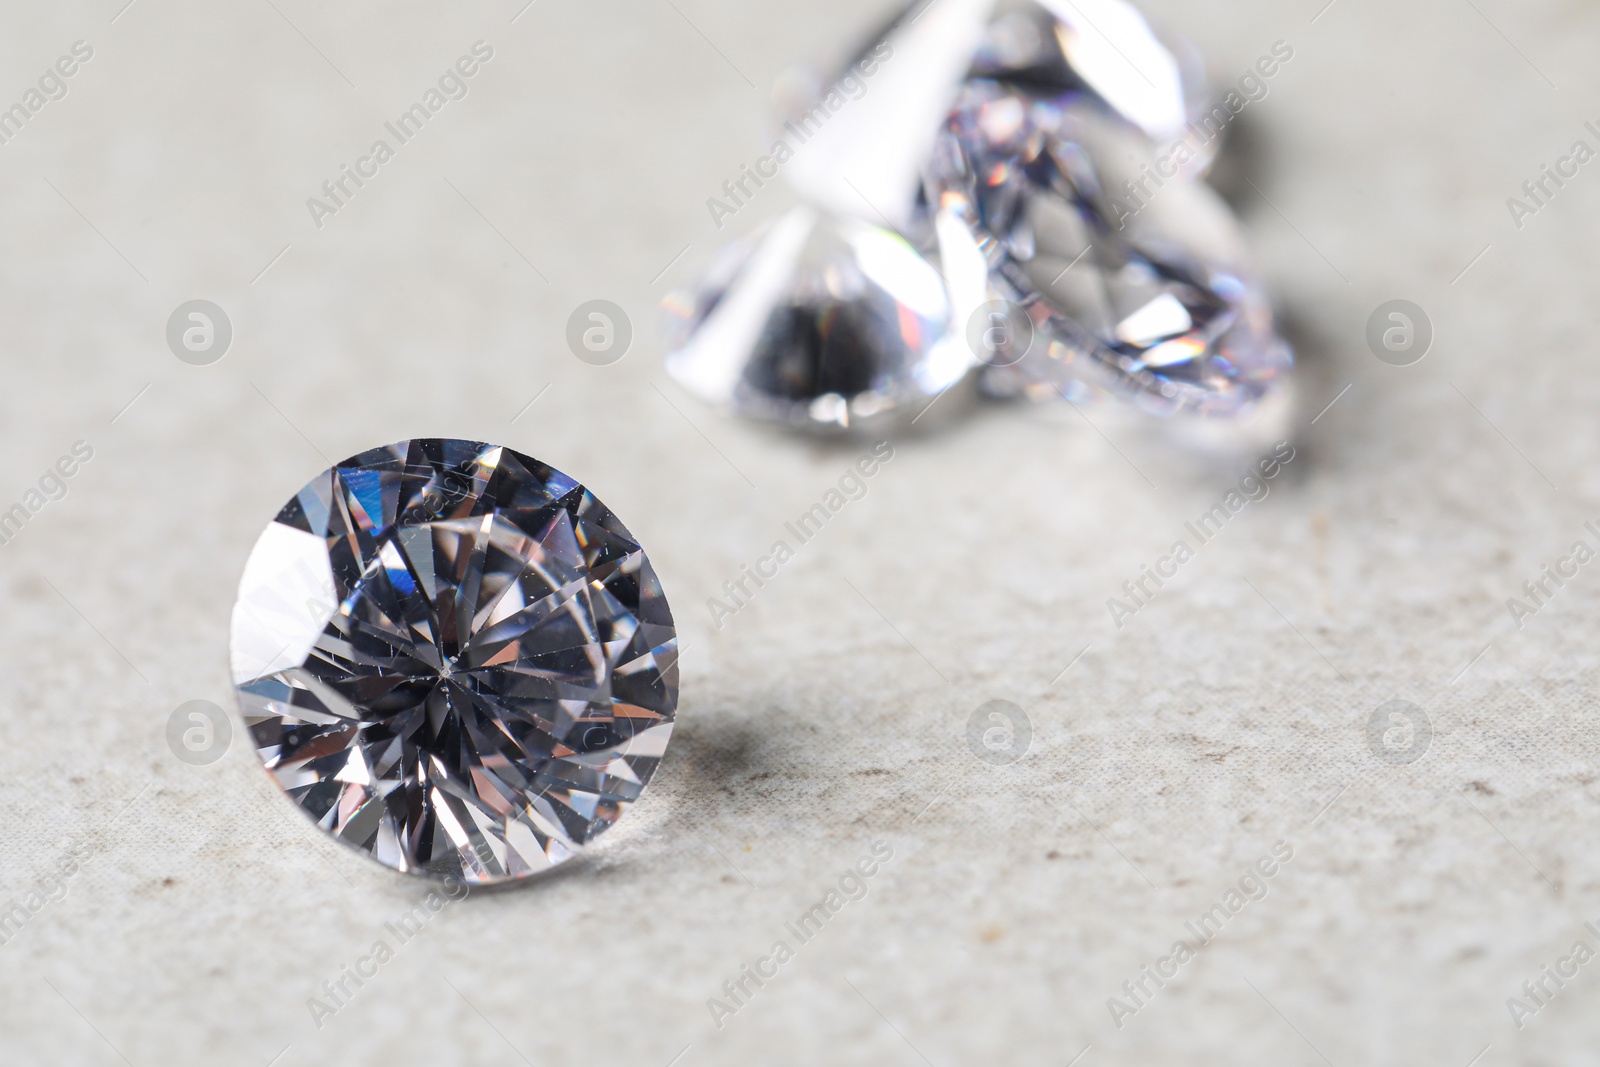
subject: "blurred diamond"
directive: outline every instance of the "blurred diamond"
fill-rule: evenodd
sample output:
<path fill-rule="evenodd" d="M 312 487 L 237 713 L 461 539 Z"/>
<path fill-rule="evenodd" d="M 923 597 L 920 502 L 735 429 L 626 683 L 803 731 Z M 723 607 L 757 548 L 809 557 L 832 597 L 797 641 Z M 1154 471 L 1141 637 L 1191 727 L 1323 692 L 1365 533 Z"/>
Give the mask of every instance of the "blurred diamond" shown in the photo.
<path fill-rule="evenodd" d="M 1201 121 L 1210 106 L 1212 95 L 1198 51 L 1191 43 L 1156 28 L 1127 0 L 1006 0 L 998 5 L 970 71 L 973 77 L 995 80 L 1066 106 L 1072 97 L 1089 97 L 1154 141 L 1167 144 L 1184 136 L 1188 123 Z M 1211 156 L 1190 162 L 1187 175 L 1198 175 Z"/>
<path fill-rule="evenodd" d="M 1127 0 L 918 0 L 828 83 L 791 82 L 784 137 L 794 139 L 783 173 L 809 206 L 724 252 L 699 290 L 669 304 L 681 326 L 668 367 L 693 393 L 757 416 L 798 425 L 853 427 L 927 403 L 973 370 L 989 394 L 1086 398 L 1109 390 L 1159 414 L 1246 415 L 1284 379 L 1293 359 L 1274 331 L 1267 295 L 1247 270 L 1238 225 L 1217 196 L 1199 181 L 1227 124 L 1213 115 L 1201 67 L 1192 49 L 1157 32 Z M 992 322 L 1017 323 L 1024 314 L 1032 329 L 1006 329 L 1001 347 L 988 348 Z"/>
<path fill-rule="evenodd" d="M 928 203 L 967 222 L 984 253 L 995 292 L 1027 312 L 1040 339 L 1016 366 L 985 368 L 983 385 L 991 394 L 1076 395 L 1086 388 L 1116 391 L 1157 414 L 1183 412 L 1229 417 L 1245 415 L 1283 379 L 1293 362 L 1288 348 L 1275 333 L 1266 292 L 1242 267 L 1242 240 L 1230 213 L 1206 185 L 1151 174 L 1149 144 L 1080 102 L 1036 98 L 982 78 L 966 85 L 929 167 Z"/>
<path fill-rule="evenodd" d="M 827 76 L 807 66 L 785 73 L 779 89 L 779 110 L 790 123 L 805 123 L 848 75 L 867 85 L 862 101 L 877 92 L 884 78 L 925 79 L 915 95 L 947 104 L 959 81 L 968 77 L 992 80 L 1057 104 L 1090 103 L 1131 126 L 1154 143 L 1168 145 L 1187 137 L 1190 125 L 1205 127 L 1217 98 L 1196 45 L 1153 24 L 1127 0 L 1009 0 L 971 5 L 962 0 L 912 0 L 847 63 Z M 1212 137 L 1193 143 L 1194 153 L 1181 165 L 1184 178 L 1198 177 L 1209 165 L 1222 138 Z M 924 25 L 930 15 L 949 25 L 938 51 L 928 39 L 938 34 Z M 853 99 L 848 124 L 866 124 Z M 863 79 L 858 71 L 864 59 L 875 73 Z M 890 43 L 890 57 L 882 59 L 880 40 Z M 951 61 L 958 62 L 959 77 L 950 77 Z M 867 143 L 884 141 L 875 129 Z M 813 181 L 809 174 L 802 177 L 802 190 Z M 901 127 L 916 123 L 906 114 Z M 950 96 L 937 90 L 948 83 Z"/>
<path fill-rule="evenodd" d="M 260 538 L 246 566 L 231 625 L 233 677 L 244 717 L 265 766 L 292 800 L 327 832 L 396 870 L 481 884 L 517 880 L 548 868 L 609 827 L 640 794 L 661 760 L 672 728 L 677 692 L 677 648 L 672 618 L 653 569 L 627 529 L 584 487 L 544 464 L 505 448 L 458 440 L 413 440 L 363 453 L 318 476 L 291 500 Z"/>
<path fill-rule="evenodd" d="M 969 235 L 955 230 L 958 245 L 940 257 L 939 267 L 895 232 L 863 222 L 824 216 L 800 207 L 751 237 L 725 247 L 695 290 L 669 297 L 667 308 L 676 320 L 668 371 L 687 389 L 708 402 L 730 405 L 744 414 L 813 429 L 861 429 L 917 414 L 939 394 L 962 379 L 975 362 L 961 331 L 950 328 L 985 299 L 983 261 Z"/>

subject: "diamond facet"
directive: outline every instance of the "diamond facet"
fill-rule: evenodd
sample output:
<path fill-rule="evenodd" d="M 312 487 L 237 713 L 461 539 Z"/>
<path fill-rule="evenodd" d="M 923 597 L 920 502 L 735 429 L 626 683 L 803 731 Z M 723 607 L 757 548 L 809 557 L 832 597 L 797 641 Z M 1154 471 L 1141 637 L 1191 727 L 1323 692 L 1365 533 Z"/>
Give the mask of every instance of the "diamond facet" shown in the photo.
<path fill-rule="evenodd" d="M 232 622 L 232 674 L 244 718 L 266 768 L 295 803 L 328 833 L 400 871 L 481 884 L 514 881 L 545 870 L 609 827 L 649 783 L 670 738 L 677 696 L 677 644 L 671 615 L 653 568 L 630 533 L 588 490 L 557 470 L 504 447 L 458 440 L 418 439 L 364 452 L 319 475 L 288 502 L 263 534 L 247 562 Z"/>
<path fill-rule="evenodd" d="M 1151 413 L 1245 418 L 1286 380 L 1293 354 L 1276 333 L 1267 293 L 1247 267 L 1239 225 L 1214 191 L 1200 182 L 1232 111 L 1217 120 L 1195 50 L 1157 31 L 1125 0 L 916 0 L 828 86 L 813 81 L 793 94 L 785 131 L 799 139 L 784 174 L 818 213 L 800 208 L 755 240 L 726 252 L 696 292 L 669 302 L 681 321 L 669 368 L 693 392 L 756 416 L 798 424 L 851 426 L 947 390 L 972 371 L 988 395 L 1084 398 L 1115 392 Z M 863 268 L 858 232 L 896 239 L 903 263 L 892 285 Z M 1028 330 L 990 330 L 978 312 L 987 306 L 991 321 L 1029 319 Z"/>
<path fill-rule="evenodd" d="M 1231 215 L 1206 185 L 1174 179 L 1156 189 L 1137 215 L 1122 206 L 1108 192 L 1148 158 L 1148 143 L 1073 97 L 1038 99 L 984 79 L 973 79 L 963 91 L 929 169 L 928 204 L 963 219 L 984 251 L 994 291 L 1029 314 L 1040 340 L 1015 366 L 985 368 L 985 390 L 1003 395 L 1021 389 L 1045 396 L 1101 387 L 1128 396 L 1141 407 L 1161 415 L 1183 412 L 1228 417 L 1244 415 L 1277 384 L 1293 362 L 1288 348 L 1273 330 L 1270 306 L 1263 288 L 1240 266 L 1242 241 Z"/>
<path fill-rule="evenodd" d="M 1211 91 L 1196 47 L 1153 26 L 1128 0 L 1003 0 L 989 24 L 971 70 L 972 77 L 997 81 L 1062 104 L 1070 98 L 1088 97 L 1156 143 L 1173 141 L 1183 136 L 1186 124 L 1201 119 L 1210 103 Z M 1200 174 L 1210 155 L 1187 164 L 1187 175 Z"/>
<path fill-rule="evenodd" d="M 825 217 L 800 207 L 747 240 L 725 247 L 694 293 L 668 300 L 668 311 L 678 320 L 667 368 L 684 387 L 709 402 L 728 404 L 756 417 L 819 429 L 859 428 L 895 418 L 925 404 L 966 375 L 974 360 L 954 322 L 983 299 L 983 266 L 969 237 L 965 271 L 947 254 L 942 272 L 897 233 L 863 222 Z M 963 301 L 944 280 L 952 272 L 967 279 Z"/>

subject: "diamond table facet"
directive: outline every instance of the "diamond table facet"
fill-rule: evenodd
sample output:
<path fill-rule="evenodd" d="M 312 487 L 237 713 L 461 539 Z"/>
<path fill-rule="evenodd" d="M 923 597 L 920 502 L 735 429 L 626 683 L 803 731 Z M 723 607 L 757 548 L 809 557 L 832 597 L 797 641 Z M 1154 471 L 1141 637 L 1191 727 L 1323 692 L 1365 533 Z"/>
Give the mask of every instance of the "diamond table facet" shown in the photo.
<path fill-rule="evenodd" d="M 550 467 L 504 447 L 458 440 L 418 439 L 364 452 L 317 476 L 291 500 L 262 535 L 246 566 L 232 623 L 232 669 L 241 709 L 261 759 L 290 798 L 328 833 L 400 871 L 484 885 L 521 879 L 559 863 L 614 823 L 650 780 L 670 738 L 677 696 L 677 641 L 670 611 L 649 560 L 627 529 L 583 486 Z"/>

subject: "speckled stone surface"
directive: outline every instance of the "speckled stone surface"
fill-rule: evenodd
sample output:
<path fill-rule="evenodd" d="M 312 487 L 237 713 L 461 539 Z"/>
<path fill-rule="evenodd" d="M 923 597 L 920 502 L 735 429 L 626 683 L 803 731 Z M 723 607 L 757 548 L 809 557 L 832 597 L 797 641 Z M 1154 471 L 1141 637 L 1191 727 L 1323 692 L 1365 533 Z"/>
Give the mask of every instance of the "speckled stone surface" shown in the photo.
<path fill-rule="evenodd" d="M 1296 53 L 1244 116 L 1219 181 L 1239 208 L 1301 352 L 1292 464 L 1119 630 L 1105 605 L 1238 480 L 1253 456 L 1212 459 L 1115 410 L 989 407 L 894 445 L 894 457 L 747 607 L 714 628 L 705 604 L 834 484 L 867 445 L 811 446 L 727 419 L 694 403 L 664 377 L 655 306 L 726 238 L 790 202 L 772 185 L 718 232 L 704 200 L 763 149 L 769 87 L 782 71 L 882 17 L 886 4 L 736 4 L 728 0 L 346 5 L 71 2 L 0 9 L 0 104 L 17 100 L 80 39 L 94 54 L 0 152 L 1 511 L 82 441 L 94 455 L 0 552 L 0 903 L 19 900 L 63 862 L 74 871 L 0 948 L 0 1041 L 7 1064 L 854 1064 L 1095 1064 L 1582 1065 L 1600 1040 L 1600 963 L 1589 963 L 1518 1026 L 1506 1004 L 1600 925 L 1600 813 L 1593 720 L 1600 566 L 1586 565 L 1519 629 L 1505 603 L 1600 522 L 1595 299 L 1600 162 L 1585 165 L 1518 227 L 1505 202 L 1600 124 L 1599 10 L 1576 1 L 1151 3 L 1235 79 L 1281 39 Z M 166 744 L 167 718 L 186 700 L 228 701 L 226 623 L 245 554 L 282 499 L 334 459 L 415 434 L 499 440 L 573 473 L 624 516 L 660 571 L 685 641 L 680 733 L 645 799 L 589 854 L 535 885 L 428 908 L 425 889 L 327 841 L 274 792 L 244 744 L 207 767 L 181 763 Z M 481 39 L 494 56 L 319 229 L 305 204 Z M 1174 978 L 1125 992 L 1279 843 L 1293 855 Z M 1420 303 L 1438 332 L 1425 361 L 1391 368 L 1367 351 L 1368 315 L 1397 297 Z M 621 363 L 591 367 L 566 349 L 567 316 L 591 298 L 627 308 L 637 336 Z M 166 349 L 167 316 L 197 297 L 224 307 L 236 333 L 224 360 L 191 367 Z M 997 768 L 968 749 L 968 717 L 990 699 L 1023 707 L 1033 734 L 1025 759 Z M 1426 709 L 1433 740 L 1410 765 L 1376 759 L 1366 729 L 1374 708 L 1398 698 Z M 777 972 L 728 1015 L 707 1007 L 747 965 Z M 351 967 L 371 972 L 332 1015 L 307 1006 Z M 832 890 L 841 906 L 803 943 L 787 929 Z"/>

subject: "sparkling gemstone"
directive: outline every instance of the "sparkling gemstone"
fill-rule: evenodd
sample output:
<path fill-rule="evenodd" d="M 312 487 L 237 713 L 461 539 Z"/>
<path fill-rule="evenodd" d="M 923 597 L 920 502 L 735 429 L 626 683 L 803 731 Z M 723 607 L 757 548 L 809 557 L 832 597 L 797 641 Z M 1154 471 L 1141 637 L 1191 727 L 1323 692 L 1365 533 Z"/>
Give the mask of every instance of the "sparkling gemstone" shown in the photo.
<path fill-rule="evenodd" d="M 1288 346 L 1275 334 L 1268 296 L 1243 264 L 1242 238 L 1230 213 L 1208 186 L 1173 176 L 1159 182 L 1149 178 L 1150 143 L 1080 101 L 1023 94 L 994 80 L 974 79 L 963 89 L 928 169 L 927 211 L 966 222 L 984 254 L 993 290 L 1033 320 L 1034 344 L 1013 365 L 985 367 L 982 384 L 990 393 L 1083 396 L 1101 388 L 1125 395 L 1150 412 L 1233 417 L 1246 415 L 1283 380 L 1293 361 Z"/>
<path fill-rule="evenodd" d="M 1152 24 L 1127 0 L 1007 0 L 999 4 L 974 58 L 971 76 L 1000 82 L 1065 106 L 1088 98 L 1137 129 L 1154 143 L 1168 143 L 1183 137 L 1188 123 L 1201 121 L 1211 105 L 1212 93 L 1198 49 L 1191 43 Z M 1185 164 L 1185 176 L 1198 176 L 1213 158 L 1212 145 Z"/>
<path fill-rule="evenodd" d="M 507 448 L 459 440 L 419 439 L 364 452 L 317 476 L 287 503 L 262 535 L 247 562 L 232 621 L 232 673 L 245 722 L 267 770 L 304 813 L 334 837 L 399 871 L 480 884 L 514 881 L 547 869 L 608 828 L 640 794 L 660 762 L 671 733 L 677 694 L 677 647 L 672 617 L 653 568 L 632 535 L 587 489 L 559 471 Z"/>
<path fill-rule="evenodd" d="M 1286 380 L 1293 356 L 1275 332 L 1267 294 L 1248 268 L 1238 225 L 1216 194 L 1198 181 L 1221 138 L 1207 123 L 1208 92 L 1193 50 L 1159 34 L 1126 0 L 934 0 L 909 6 L 831 82 L 796 91 L 784 131 L 798 142 L 783 172 L 808 205 L 755 238 L 727 251 L 698 291 L 669 304 L 681 323 L 669 368 L 691 391 L 755 415 L 803 425 L 851 426 L 925 403 L 973 372 L 989 395 L 1085 398 L 1112 391 L 1155 413 L 1247 417 Z"/>
<path fill-rule="evenodd" d="M 844 79 L 867 83 L 863 101 L 879 89 L 875 82 L 900 75 L 907 66 L 919 68 L 907 76 L 923 80 L 917 94 L 948 104 L 959 81 L 969 77 L 989 79 L 1059 103 L 1089 103 L 1119 118 L 1157 144 L 1168 144 L 1185 137 L 1188 125 L 1206 123 L 1216 99 L 1200 52 L 1192 43 L 1152 23 L 1127 0 L 1007 0 L 978 4 L 965 20 L 948 10 L 966 0 L 913 0 L 844 65 L 826 75 L 808 66 L 787 73 L 778 92 L 780 114 L 790 123 L 804 123 L 829 98 L 854 97 Z M 1198 145 L 1180 167 L 1185 178 L 1204 174 L 1221 140 L 1220 136 Z M 921 38 L 940 35 L 918 30 L 929 14 L 952 23 L 938 49 Z M 882 72 L 862 79 L 859 64 L 878 65 L 880 41 L 890 43 L 890 58 L 881 59 Z M 848 124 L 880 126 L 852 103 Z M 883 144 L 887 130 L 873 129 L 864 144 Z M 829 159 L 815 179 L 824 182 L 835 161 Z M 949 82 L 949 95 L 941 94 L 941 77 Z M 813 174 L 802 174 L 803 185 L 813 184 Z M 959 65 L 952 67 L 949 57 L 959 57 Z"/>
<path fill-rule="evenodd" d="M 667 370 L 689 391 L 710 402 L 728 404 L 748 415 L 815 429 L 865 429 L 917 414 L 942 392 L 963 379 L 975 361 L 960 332 L 950 328 L 984 300 L 984 267 L 973 240 L 963 232 L 938 267 L 896 232 L 864 222 L 827 216 L 799 207 L 751 237 L 724 247 L 696 289 L 670 297 L 666 307 L 675 320 Z"/>

